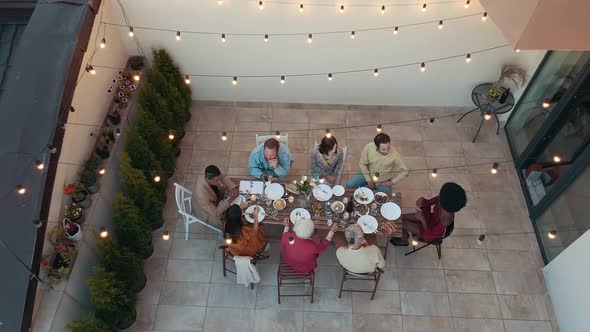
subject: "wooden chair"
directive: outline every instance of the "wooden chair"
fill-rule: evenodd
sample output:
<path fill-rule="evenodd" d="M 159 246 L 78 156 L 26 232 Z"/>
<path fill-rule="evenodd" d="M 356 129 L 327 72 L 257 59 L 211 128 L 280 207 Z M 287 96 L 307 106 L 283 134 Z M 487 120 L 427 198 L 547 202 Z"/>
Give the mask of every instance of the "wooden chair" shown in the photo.
<path fill-rule="evenodd" d="M 451 235 L 454 229 L 454 222 L 450 223 L 445 229 L 445 231 L 443 237 L 438 239 L 433 240 L 417 248 L 414 245 L 412 251 L 406 253 L 405 256 L 409 255 L 422 249 L 430 245 L 434 245 L 436 247 L 439 260 L 441 259 L 442 253 L 442 248 L 441 246 L 443 242 L 443 240 Z M 414 237 L 411 233 L 413 239 L 414 239 L 419 242 L 424 242 L 421 238 L 417 237 L 418 236 Z"/>
<path fill-rule="evenodd" d="M 189 225 L 195 222 L 200 223 L 220 233 L 221 235 L 221 230 L 204 222 L 192 214 L 192 192 L 177 183 L 174 183 L 175 189 L 175 197 L 179 213 L 182 217 L 184 222 L 185 228 L 185 240 L 188 240 L 189 229 Z"/>
<path fill-rule="evenodd" d="M 234 257 L 231 253 L 227 245 L 223 245 L 218 247 L 221 251 L 222 255 L 222 268 L 223 276 L 226 277 L 228 272 L 233 274 L 236 275 L 237 273 L 236 271 L 232 270 L 227 266 L 227 262 L 228 260 L 235 263 Z M 270 258 L 267 256 L 262 256 L 261 254 L 257 254 L 256 256 L 252 258 L 251 263 L 255 266 L 259 261 Z M 251 282 L 250 287 L 252 289 L 254 288 L 254 284 L 252 283 Z"/>
<path fill-rule="evenodd" d="M 301 273 L 296 271 L 292 268 L 285 262 L 281 258 L 277 275 L 278 302 L 280 305 L 281 301 L 281 296 L 286 297 L 311 296 L 311 303 L 313 303 L 314 295 L 314 286 L 315 272 L 313 271 L 306 273 Z M 288 294 L 290 295 L 281 294 L 281 285 L 310 285 L 311 289 L 311 294 Z M 309 280 L 309 282 L 305 281 Z"/>
<path fill-rule="evenodd" d="M 375 295 L 381 275 L 384 271 L 380 268 L 376 268 L 374 272 L 368 273 L 355 273 L 348 270 L 342 267 L 343 271 L 343 276 L 341 281 L 339 294 L 337 298 L 341 298 L 342 291 L 356 292 L 363 293 L 372 293 L 371 300 L 374 300 Z M 343 287 L 346 280 L 361 280 L 372 281 L 375 283 L 373 289 L 374 290 L 364 290 L 344 289 Z"/>

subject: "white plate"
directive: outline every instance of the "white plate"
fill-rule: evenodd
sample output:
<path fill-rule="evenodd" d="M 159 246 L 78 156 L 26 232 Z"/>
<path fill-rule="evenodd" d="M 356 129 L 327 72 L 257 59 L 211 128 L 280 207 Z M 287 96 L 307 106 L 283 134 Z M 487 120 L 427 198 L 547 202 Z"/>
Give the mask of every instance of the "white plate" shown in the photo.
<path fill-rule="evenodd" d="M 378 223 L 376 219 L 372 216 L 368 215 L 365 215 L 358 218 L 357 225 L 358 223 L 365 234 L 372 234 L 376 232 L 377 232 L 378 227 Z"/>
<path fill-rule="evenodd" d="M 296 220 L 303 219 L 311 219 L 311 215 L 310 212 L 303 208 L 297 208 L 293 210 L 290 215 L 290 219 L 292 223 L 295 223 Z M 299 216 L 297 215 L 299 212 Z"/>
<path fill-rule="evenodd" d="M 238 195 L 231 203 L 232 205 L 234 204 L 238 205 L 243 204 L 241 203 L 247 200 L 241 195 Z"/>
<path fill-rule="evenodd" d="M 379 196 L 383 196 L 387 198 L 387 200 L 389 199 L 388 195 L 386 193 L 382 192 L 376 192 L 374 196 L 375 196 L 375 201 L 376 203 L 382 205 L 380 204 L 384 204 L 388 202 L 386 201 L 385 203 L 381 203 L 377 202 L 376 197 Z"/>
<path fill-rule="evenodd" d="M 401 211 L 402 213 L 400 206 L 395 203 L 391 202 L 387 202 L 381 206 L 380 212 L 383 217 L 388 220 L 398 220 L 401 215 Z"/>
<path fill-rule="evenodd" d="M 331 188 L 327 185 L 325 184 L 320 184 L 315 188 L 314 188 L 312 192 L 314 197 L 319 201 L 324 202 L 324 201 L 328 201 L 332 196 L 333 192 Z"/>
<path fill-rule="evenodd" d="M 334 195 L 339 197 L 345 194 L 345 189 L 344 187 L 340 185 L 337 185 L 332 188 L 332 190 Z"/>
<path fill-rule="evenodd" d="M 264 191 L 265 194 L 269 199 L 276 200 L 280 198 L 284 195 L 284 189 L 282 185 L 278 183 L 272 183 L 266 187 Z"/>
<path fill-rule="evenodd" d="M 374 195 L 371 189 L 364 187 L 360 187 L 356 189 L 354 193 L 354 197 L 357 202 L 361 204 L 368 204 L 372 202 L 374 198 Z M 367 196 L 367 200 L 362 200 L 357 196 L 362 193 L 363 193 Z"/>
<path fill-rule="evenodd" d="M 345 212 L 345 207 L 344 203 L 343 203 L 339 201 L 336 201 L 332 203 L 331 208 L 333 212 L 337 213 L 341 213 Z M 338 212 L 336 210 L 336 206 L 338 206 L 339 204 L 342 208 L 342 210 Z"/>
<path fill-rule="evenodd" d="M 245 212 L 244 215 L 247 221 L 251 223 L 254 223 L 254 219 L 249 216 L 250 213 L 253 213 L 254 208 L 257 206 L 261 207 L 260 208 L 258 215 L 258 218 L 259 222 L 262 222 L 264 218 L 265 214 L 265 211 L 263 207 L 262 206 L 256 205 L 252 205 L 248 207 Z"/>

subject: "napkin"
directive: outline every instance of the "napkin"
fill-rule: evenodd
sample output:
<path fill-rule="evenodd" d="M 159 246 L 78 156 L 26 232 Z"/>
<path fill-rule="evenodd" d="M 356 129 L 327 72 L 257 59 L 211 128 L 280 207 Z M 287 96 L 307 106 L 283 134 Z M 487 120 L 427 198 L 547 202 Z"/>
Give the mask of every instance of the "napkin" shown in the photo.
<path fill-rule="evenodd" d="M 239 188 L 239 193 L 256 194 L 262 194 L 263 192 L 264 183 L 261 181 L 240 181 Z"/>

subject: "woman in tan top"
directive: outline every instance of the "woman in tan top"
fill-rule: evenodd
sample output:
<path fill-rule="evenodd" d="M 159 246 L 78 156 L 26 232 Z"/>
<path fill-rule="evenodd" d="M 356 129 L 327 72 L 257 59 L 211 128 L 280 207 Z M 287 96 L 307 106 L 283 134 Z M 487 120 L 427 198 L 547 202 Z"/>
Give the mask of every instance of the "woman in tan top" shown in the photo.
<path fill-rule="evenodd" d="M 242 211 L 239 205 L 233 204 L 227 211 L 226 215 L 225 232 L 226 236 L 230 236 L 232 240 L 228 247 L 232 255 L 237 256 L 245 256 L 254 257 L 260 254 L 264 249 L 267 243 L 265 231 L 259 226 L 258 215 L 259 210 L 258 206 L 254 209 L 253 213 L 255 217 L 253 224 L 244 224 L 242 221 Z"/>

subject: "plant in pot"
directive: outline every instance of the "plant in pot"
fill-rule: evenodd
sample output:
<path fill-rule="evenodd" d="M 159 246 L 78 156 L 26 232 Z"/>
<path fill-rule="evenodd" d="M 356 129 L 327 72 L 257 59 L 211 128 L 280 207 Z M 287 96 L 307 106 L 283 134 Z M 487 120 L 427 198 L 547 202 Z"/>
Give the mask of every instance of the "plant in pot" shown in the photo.
<path fill-rule="evenodd" d="M 113 107 L 111 111 L 108 114 L 108 118 L 111 123 L 111 124 L 116 125 L 120 124 L 121 120 L 121 112 L 119 108 L 120 107 Z M 120 104 L 121 103 L 120 98 L 115 98 L 115 103 Z"/>
<path fill-rule="evenodd" d="M 131 69 L 135 71 L 139 71 L 143 69 L 144 67 L 144 58 L 140 56 L 134 56 L 129 59 L 128 64 Z"/>
<path fill-rule="evenodd" d="M 98 158 L 92 157 L 86 162 L 85 166 L 86 170 L 93 172 L 96 172 L 98 169 L 102 164 L 102 160 Z"/>
<path fill-rule="evenodd" d="M 91 299 L 95 309 L 95 315 L 110 326 L 120 329 L 125 329 L 131 326 L 134 322 L 136 318 L 135 305 L 135 296 L 130 289 L 126 288 L 124 282 L 117 279 L 115 273 L 109 272 L 103 267 L 95 267 L 95 276 L 89 277 L 87 281 L 89 286 Z"/>
<path fill-rule="evenodd" d="M 90 194 L 94 194 L 98 192 L 99 188 L 99 187 L 97 183 L 97 177 L 96 172 L 86 170 L 81 173 L 80 178 L 80 182 L 86 189 Z"/>
<path fill-rule="evenodd" d="M 65 327 L 72 332 L 113 332 L 113 330 L 108 324 L 92 315 L 89 315 L 79 320 L 75 320 L 68 323 Z"/>
<path fill-rule="evenodd" d="M 498 79 L 490 88 L 488 92 L 489 97 L 494 98 L 499 98 L 503 93 L 502 89 L 504 82 L 508 80 L 513 82 L 516 90 L 521 86 L 524 85 L 527 79 L 527 71 L 522 66 L 514 64 L 503 64 L 501 70 L 500 75 Z"/>
<path fill-rule="evenodd" d="M 114 129 L 110 128 L 104 128 L 101 130 L 101 134 L 100 138 L 102 139 L 103 145 L 109 146 L 112 145 L 115 141 Z"/>
<path fill-rule="evenodd" d="M 175 148 L 165 140 L 163 140 L 159 135 L 155 135 L 152 133 L 163 132 L 163 131 L 154 117 L 142 107 L 138 104 L 137 111 L 137 118 L 134 125 L 142 130 L 137 131 L 147 143 L 150 149 L 166 173 L 170 176 L 175 172 Z M 169 128 L 164 131 L 167 132 Z"/>
<path fill-rule="evenodd" d="M 70 240 L 73 241 L 77 241 L 81 239 L 83 235 L 81 228 L 82 227 L 78 224 L 73 222 L 67 218 L 64 218 L 62 222 L 62 226 L 65 230 L 65 237 Z"/>
<path fill-rule="evenodd" d="M 71 271 L 71 267 L 76 256 L 76 251 L 74 246 L 70 244 L 60 243 L 55 246 L 56 251 L 43 257 L 41 265 L 42 269 L 46 272 L 48 281 L 52 284 L 54 284 L 63 279 L 67 278 Z"/>
<path fill-rule="evenodd" d="M 72 204 L 66 206 L 64 213 L 64 217 L 70 220 L 70 221 L 80 223 L 83 214 L 82 213 L 82 208 L 76 204 L 72 203 Z"/>
<path fill-rule="evenodd" d="M 71 197 L 73 203 L 82 208 L 89 208 L 91 203 L 89 193 L 86 189 L 80 182 L 76 184 L 70 184 L 64 189 L 64 193 Z"/>
<path fill-rule="evenodd" d="M 102 139 L 99 138 L 99 142 L 97 148 L 95 149 L 95 153 L 100 159 L 104 160 L 110 157 L 110 153 L 109 150 L 108 145 L 105 145 L 103 141 L 102 143 Z"/>
<path fill-rule="evenodd" d="M 152 255 L 154 249 L 152 245 L 151 225 L 144 217 L 141 211 L 130 198 L 125 196 L 121 193 L 118 193 L 115 199 L 115 203 L 113 209 L 113 222 L 115 226 L 115 234 L 117 239 L 140 257 L 145 259 Z"/>
<path fill-rule="evenodd" d="M 97 247 L 102 266 L 108 271 L 115 273 L 117 280 L 121 280 L 125 283 L 126 289 L 133 290 L 136 294 L 145 287 L 146 279 L 143 269 L 142 261 L 137 256 L 137 255 L 126 247 L 116 243 L 112 239 L 99 241 Z"/>

